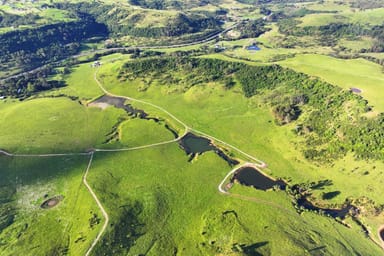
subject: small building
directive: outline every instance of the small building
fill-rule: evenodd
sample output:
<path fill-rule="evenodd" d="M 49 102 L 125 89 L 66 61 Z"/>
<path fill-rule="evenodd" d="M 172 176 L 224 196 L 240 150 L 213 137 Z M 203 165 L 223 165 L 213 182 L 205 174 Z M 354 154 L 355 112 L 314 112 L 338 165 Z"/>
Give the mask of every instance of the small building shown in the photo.
<path fill-rule="evenodd" d="M 93 67 L 99 67 L 103 64 L 99 61 L 96 61 L 90 66 Z"/>

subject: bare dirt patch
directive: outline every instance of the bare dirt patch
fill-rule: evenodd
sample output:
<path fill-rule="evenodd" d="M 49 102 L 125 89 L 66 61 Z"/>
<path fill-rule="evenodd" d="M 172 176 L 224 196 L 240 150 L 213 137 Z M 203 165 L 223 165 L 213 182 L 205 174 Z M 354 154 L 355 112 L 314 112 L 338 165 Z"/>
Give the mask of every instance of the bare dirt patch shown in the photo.
<path fill-rule="evenodd" d="M 109 106 L 111 106 L 107 103 L 105 103 L 97 102 L 99 103 L 93 102 L 87 105 L 90 107 L 97 107 L 103 110 L 104 110 Z"/>

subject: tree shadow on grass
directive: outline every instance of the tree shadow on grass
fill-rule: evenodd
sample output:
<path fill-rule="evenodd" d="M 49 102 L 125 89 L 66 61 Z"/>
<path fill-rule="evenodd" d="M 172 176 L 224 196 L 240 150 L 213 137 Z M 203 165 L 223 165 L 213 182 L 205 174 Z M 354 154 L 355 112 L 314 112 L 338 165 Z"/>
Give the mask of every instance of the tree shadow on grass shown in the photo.
<path fill-rule="evenodd" d="M 241 244 L 234 244 L 233 246 L 233 250 L 237 251 L 241 251 L 244 255 L 249 256 L 258 256 L 269 255 L 269 253 L 263 252 L 264 250 L 260 249 L 265 246 L 270 242 L 266 241 L 263 241 L 265 242 L 260 242 L 249 245 Z"/>

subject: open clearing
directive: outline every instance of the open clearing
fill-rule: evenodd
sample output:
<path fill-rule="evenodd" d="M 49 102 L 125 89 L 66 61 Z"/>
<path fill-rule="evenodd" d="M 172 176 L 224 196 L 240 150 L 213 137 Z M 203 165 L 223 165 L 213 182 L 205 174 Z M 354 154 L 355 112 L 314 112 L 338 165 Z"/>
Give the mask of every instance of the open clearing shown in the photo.
<path fill-rule="evenodd" d="M 279 62 L 283 66 L 288 67 L 300 72 L 319 77 L 332 84 L 337 85 L 347 90 L 353 87 L 356 87 L 362 89 L 361 95 L 373 106 L 375 111 L 384 112 L 384 106 L 383 96 L 384 88 L 384 76 L 381 66 L 363 59 L 343 60 L 327 56 L 315 54 L 302 54 L 292 58 Z"/>

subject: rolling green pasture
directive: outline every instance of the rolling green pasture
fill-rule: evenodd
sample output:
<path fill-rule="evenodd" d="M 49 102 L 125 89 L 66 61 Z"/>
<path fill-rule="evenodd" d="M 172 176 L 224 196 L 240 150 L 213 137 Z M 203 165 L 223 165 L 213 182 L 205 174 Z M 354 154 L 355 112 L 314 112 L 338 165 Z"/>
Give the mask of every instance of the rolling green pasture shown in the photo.
<path fill-rule="evenodd" d="M 218 42 L 227 48 L 222 54 L 237 58 L 264 63 L 274 62 L 289 58 L 297 54 L 307 53 L 328 54 L 333 51 L 331 47 L 319 46 L 314 42 L 314 38 L 310 37 L 311 36 L 298 38 L 289 36 L 289 37 L 279 33 L 277 25 L 271 25 L 272 30 L 269 31 L 257 38 L 240 39 L 238 40 L 226 41 Z M 250 51 L 245 48 L 255 43 L 262 50 L 258 51 Z M 283 47 L 282 44 L 291 44 L 296 46 L 292 48 Z"/>
<path fill-rule="evenodd" d="M 384 112 L 384 103 L 382 99 L 382 88 L 384 85 L 384 75 L 382 71 L 382 67 L 379 65 L 363 59 L 343 60 L 327 56 L 314 54 L 304 54 L 279 62 L 283 66 L 288 67 L 300 72 L 319 77 L 332 84 L 337 85 L 345 89 L 356 87 L 362 90 L 361 95 L 373 106 L 375 111 Z"/>
<path fill-rule="evenodd" d="M 384 8 L 378 8 L 376 9 L 372 9 L 361 11 L 357 11 L 345 10 L 341 12 L 336 13 L 321 13 L 309 14 L 303 17 L 298 19 L 302 22 L 299 26 L 319 26 L 326 25 L 332 23 L 358 23 L 368 25 L 381 25 L 383 21 L 382 20 L 384 13 Z"/>
<path fill-rule="evenodd" d="M 344 15 L 340 14 L 326 13 L 318 13 L 314 14 L 309 14 L 303 17 L 298 19 L 301 23 L 299 26 L 303 27 L 308 26 L 321 26 L 336 22 L 339 23 L 348 23 L 349 19 Z"/>
<path fill-rule="evenodd" d="M 58 77 L 57 78 L 61 79 L 65 79 L 67 86 L 65 87 L 50 91 L 44 92 L 42 94 L 43 96 L 58 95 L 64 94 L 68 96 L 72 96 L 79 97 L 83 99 L 87 99 L 89 100 L 103 94 L 102 89 L 101 91 L 94 79 L 94 73 L 96 69 L 91 67 L 91 63 L 86 63 L 71 68 L 71 72 L 69 75 Z"/>
<path fill-rule="evenodd" d="M 93 241 L 102 224 L 94 224 L 91 228 L 90 221 L 94 214 L 100 219 L 101 214 L 88 191 L 82 183 L 82 177 L 87 165 L 88 156 L 74 157 L 13 158 L 0 156 L 0 193 L 1 197 L 0 208 L 0 214 L 3 221 L 4 215 L 4 210 L 12 212 L 8 216 L 14 216 L 14 220 L 9 226 L 0 228 L 0 255 L 7 255 L 75 255 L 83 255 Z M 61 194 L 65 198 L 55 207 L 51 209 L 40 209 L 42 201 Z"/>
<path fill-rule="evenodd" d="M 12 103 L 7 106 L 7 102 L 0 110 L 0 127 L 1 131 L 0 140 L 0 148 L 7 150 L 14 153 L 27 153 L 82 152 L 99 144 L 105 140 L 105 135 L 109 133 L 115 123 L 120 115 L 124 114 L 123 110 L 118 110 L 114 108 L 107 108 L 105 111 L 98 108 L 88 108 L 75 101 L 62 97 L 60 98 L 45 98 L 28 100 L 17 104 Z"/>
<path fill-rule="evenodd" d="M 352 231 L 327 218 L 310 213 L 305 213 L 301 216 L 294 211 L 284 193 L 280 192 L 254 192 L 253 194 L 277 203 L 278 206 L 260 202 L 222 195 L 217 190 L 217 185 L 230 169 L 226 163 L 211 152 L 203 154 L 190 163 L 187 157 L 177 144 L 168 144 L 163 146 L 117 154 L 105 153 L 97 153 L 90 174 L 89 179 L 101 198 L 111 216 L 111 225 L 95 251 L 95 256 L 108 252 L 132 255 L 144 254 L 151 255 L 169 255 L 176 252 L 181 255 L 243 255 L 245 251 L 252 255 L 264 254 L 271 255 L 304 255 L 312 253 L 331 254 L 379 253 L 378 247 L 371 246 L 361 233 Z M 128 253 L 119 245 L 132 245 Z"/>
<path fill-rule="evenodd" d="M 164 108 L 194 130 L 204 132 L 236 147 L 267 163 L 266 173 L 276 178 L 283 178 L 293 184 L 331 180 L 328 184 L 312 191 L 315 202 L 321 204 L 343 204 L 345 200 L 366 197 L 375 201 L 376 205 L 383 205 L 384 162 L 380 161 L 358 161 L 351 154 L 330 164 L 309 162 L 302 154 L 303 142 L 293 133 L 296 123 L 280 126 L 275 123 L 271 108 L 265 101 L 266 90 L 250 98 L 246 98 L 238 81 L 230 90 L 219 82 L 202 83 L 191 86 L 181 83 L 177 85 L 164 84 L 150 76 L 127 81 L 119 80 L 117 76 L 125 61 L 133 61 L 129 55 L 113 54 L 101 58 L 102 66 L 97 69 L 86 63 L 71 67 L 69 74 L 58 74 L 51 78 L 65 81 L 67 86 L 40 93 L 24 101 L 0 100 L 0 149 L 19 154 L 62 153 L 84 152 L 93 148 L 118 149 L 143 146 L 173 140 L 175 136 L 163 126 L 168 125 L 180 135 L 184 132 L 184 126 L 155 106 L 135 101 L 126 102 L 161 120 L 160 122 L 128 117 L 125 111 L 110 106 L 104 109 L 87 105 L 93 100 L 104 94 L 95 80 L 95 75 L 107 90 L 114 94 L 136 98 Z M 191 161 L 176 141 L 166 144 L 121 152 L 96 152 L 87 179 L 110 217 L 110 224 L 91 255 L 335 255 L 382 255 L 382 249 L 370 241 L 353 220 L 347 218 L 348 228 L 327 217 L 306 211 L 299 215 L 292 204 L 292 199 L 283 191 L 259 191 L 236 183 L 227 196 L 218 192 L 218 185 L 232 168 L 212 151 L 199 155 Z M 7 157 L 0 154 L 0 255 L 84 255 L 100 230 L 104 220 L 96 203 L 82 181 L 90 156 L 31 157 Z M 320 47 L 311 36 L 298 38 L 280 34 L 276 23 L 270 23 L 272 30 L 257 38 L 218 42 L 226 47 L 226 51 L 199 57 L 243 62 L 252 65 L 278 64 L 317 77 L 347 90 L 354 86 L 362 90 L 361 94 L 373 107 L 373 115 L 384 111 L 383 91 L 384 76 L 382 67 L 363 59 L 343 60 L 325 56 L 336 50 L 329 47 Z M 374 25 L 382 24 L 384 8 L 353 12 L 346 4 L 340 5 L 332 0 L 322 3 L 300 3 L 308 9 L 338 12 L 305 15 L 300 26 L 320 26 L 335 22 Z M 0 6 L 0 10 L 25 15 L 34 11 L 41 15 L 40 24 L 45 22 L 70 21 L 68 13 L 54 9 L 40 10 L 38 6 L 49 1 L 24 2 L 10 0 L 7 5 Z M 117 4 L 130 9 L 132 15 L 141 15 L 140 27 L 164 26 L 179 12 L 171 10 L 161 11 L 132 6 L 125 0 L 101 0 L 106 3 Z M 222 0 L 220 4 L 194 8 L 193 11 L 213 11 L 224 7 L 229 9 L 228 15 L 255 18 L 262 17 L 257 7 L 232 0 Z M 372 38 L 353 40 L 343 39 L 337 43 L 353 53 L 372 46 Z M 361 219 L 374 234 L 379 226 L 384 224 L 384 215 L 376 216 L 365 215 Z M 115 40 L 132 45 L 159 43 L 159 39 L 126 37 Z M 57 207 L 47 210 L 40 209 L 41 202 L 57 194 L 65 197 Z M 166 53 L 197 49 L 208 44 L 170 49 L 155 49 Z M 236 151 L 218 143 L 242 162 L 250 159 Z M 253 43 L 259 44 L 261 51 L 249 51 L 244 48 Z M 179 71 L 170 71 L 175 78 L 183 78 L 189 75 Z M 324 199 L 323 194 L 337 191 L 333 199 Z M 84 49 L 102 46 L 89 43 Z M 295 47 L 287 47 L 283 44 L 291 43 Z M 384 58 L 379 53 L 370 56 Z M 4 27 L 0 33 L 10 30 Z"/>
<path fill-rule="evenodd" d="M 174 139 L 174 137 L 171 132 L 165 129 L 161 123 L 156 123 L 152 120 L 135 119 L 131 119 L 123 123 L 120 128 L 120 138 L 119 142 L 123 145 L 128 145 L 126 146 L 133 147 L 147 145 L 157 143 Z"/>
<path fill-rule="evenodd" d="M 262 102 L 262 98 L 256 96 L 247 100 L 243 95 L 240 87 L 236 86 L 230 90 L 225 89 L 223 85 L 212 83 L 197 85 L 185 91 L 172 90 L 171 86 L 163 85 L 154 83 L 144 91 L 138 90 L 143 85 L 139 80 L 123 83 L 116 81 L 113 76 L 103 78 L 106 88 L 116 94 L 127 95 L 157 104 L 163 107 L 179 118 L 192 128 L 202 131 L 234 145 L 264 161 L 269 165 L 269 173 L 275 177 L 289 177 L 296 183 L 329 179 L 333 181 L 333 185 L 326 187 L 324 191 L 314 191 L 318 196 L 323 192 L 330 192 L 338 189 L 343 193 L 333 201 L 341 203 L 349 196 L 358 197 L 364 194 L 382 204 L 382 200 L 378 193 L 382 179 L 379 178 L 384 165 L 380 163 L 373 163 L 357 162 L 352 159 L 345 160 L 340 162 L 338 171 L 332 166 L 317 166 L 306 161 L 299 151 L 300 147 L 296 137 L 292 131 L 293 126 L 280 127 L 274 124 L 273 117 L 268 107 Z M 363 177 L 376 191 L 366 191 L 366 187 L 360 186 L 362 177 L 362 170 L 369 170 L 371 174 Z M 357 167 L 361 170 L 351 175 L 351 171 Z M 352 180 L 346 184 L 346 179 Z M 105 73 L 101 70 L 100 75 Z"/>
<path fill-rule="evenodd" d="M 340 12 L 341 11 L 345 11 L 349 9 L 348 5 L 344 4 L 340 4 L 340 2 L 336 3 L 336 1 L 331 1 L 324 1 L 321 3 L 317 2 L 307 3 L 302 3 L 301 6 L 306 8 L 310 10 L 321 11 L 336 11 Z"/>
<path fill-rule="evenodd" d="M 368 37 L 361 37 L 361 38 L 354 40 L 341 39 L 338 43 L 339 46 L 346 47 L 346 48 L 354 53 L 358 53 L 359 52 L 363 49 L 370 49 L 373 45 L 373 39 Z"/>

